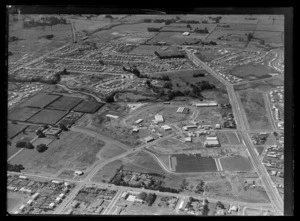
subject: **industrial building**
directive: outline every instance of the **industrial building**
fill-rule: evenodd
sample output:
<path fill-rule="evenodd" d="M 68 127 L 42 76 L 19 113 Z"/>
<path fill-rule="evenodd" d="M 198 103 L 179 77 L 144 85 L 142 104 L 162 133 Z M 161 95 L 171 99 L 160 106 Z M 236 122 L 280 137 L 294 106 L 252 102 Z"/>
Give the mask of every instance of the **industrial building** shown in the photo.
<path fill-rule="evenodd" d="M 220 144 L 216 136 L 209 136 L 211 137 L 207 137 L 205 142 L 204 143 L 205 147 L 220 147 Z"/>
<path fill-rule="evenodd" d="M 147 143 L 153 141 L 155 139 L 151 136 L 148 136 L 144 138 L 144 141 Z"/>
<path fill-rule="evenodd" d="M 216 102 L 206 102 L 204 103 L 194 103 L 193 105 L 197 107 L 203 107 L 214 106 L 218 106 L 218 103 Z"/>
<path fill-rule="evenodd" d="M 183 130 L 187 131 L 185 130 L 196 129 L 199 127 L 196 125 L 187 125 L 189 126 L 185 126 L 184 125 Z"/>

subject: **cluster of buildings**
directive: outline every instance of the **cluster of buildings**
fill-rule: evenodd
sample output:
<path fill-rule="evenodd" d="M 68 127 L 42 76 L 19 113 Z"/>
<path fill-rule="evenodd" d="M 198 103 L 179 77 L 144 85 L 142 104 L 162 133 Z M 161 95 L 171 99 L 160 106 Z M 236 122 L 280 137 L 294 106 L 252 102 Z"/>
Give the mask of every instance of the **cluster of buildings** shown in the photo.
<path fill-rule="evenodd" d="M 8 175 L 7 182 L 7 187 L 8 191 L 12 191 L 22 195 L 25 195 L 30 198 L 27 202 L 23 203 L 15 213 L 16 214 L 31 214 L 48 213 L 54 210 L 55 207 L 60 204 L 63 200 L 76 185 L 65 182 L 56 180 L 52 180 L 51 182 L 32 179 L 22 175 L 21 176 L 13 175 Z"/>
<path fill-rule="evenodd" d="M 272 111 L 274 114 L 277 125 L 279 129 L 284 130 L 284 91 L 284 87 L 282 86 L 278 86 L 277 89 L 273 90 L 269 92 L 270 101 L 273 103 L 272 106 Z"/>
<path fill-rule="evenodd" d="M 258 134 L 252 135 L 251 138 L 253 140 L 253 144 L 256 145 L 264 145 L 266 141 L 269 136 L 269 134 L 265 132 L 261 132 Z"/>
<path fill-rule="evenodd" d="M 236 128 L 236 121 L 235 121 L 233 113 L 228 113 L 224 116 L 223 117 L 223 127 L 226 128 Z"/>
<path fill-rule="evenodd" d="M 97 215 L 102 214 L 109 204 L 114 196 L 115 196 L 117 192 L 118 191 L 99 188 L 93 185 L 87 185 L 82 189 L 80 190 L 65 212 L 65 214 L 86 214 Z"/>
<path fill-rule="evenodd" d="M 207 136 L 205 141 L 204 143 L 205 147 L 220 147 L 220 144 L 218 139 L 217 136 Z"/>

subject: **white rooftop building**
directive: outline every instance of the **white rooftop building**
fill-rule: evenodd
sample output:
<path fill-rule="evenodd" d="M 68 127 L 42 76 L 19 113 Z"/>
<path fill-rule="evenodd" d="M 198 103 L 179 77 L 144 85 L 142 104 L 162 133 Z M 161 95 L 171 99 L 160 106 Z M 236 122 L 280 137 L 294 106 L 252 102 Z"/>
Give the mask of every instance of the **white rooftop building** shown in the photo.
<path fill-rule="evenodd" d="M 155 117 L 155 121 L 160 123 L 164 122 L 163 116 L 158 114 L 156 114 Z"/>

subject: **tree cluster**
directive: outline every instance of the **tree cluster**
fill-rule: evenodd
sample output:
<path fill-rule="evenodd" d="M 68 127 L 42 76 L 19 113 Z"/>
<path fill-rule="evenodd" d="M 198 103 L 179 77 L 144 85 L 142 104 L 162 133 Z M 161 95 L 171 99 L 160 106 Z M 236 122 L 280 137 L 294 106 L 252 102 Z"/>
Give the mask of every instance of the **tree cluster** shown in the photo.
<path fill-rule="evenodd" d="M 171 89 L 172 87 L 172 83 L 170 82 L 165 82 L 163 86 L 163 87 L 167 89 Z"/>
<path fill-rule="evenodd" d="M 214 23 L 219 23 L 220 19 L 222 19 L 222 17 L 221 16 L 213 17 L 210 16 L 209 19 L 210 19 L 214 21 L 216 22 Z"/>
<path fill-rule="evenodd" d="M 23 165 L 19 164 L 14 164 L 16 165 L 10 164 L 8 162 L 7 166 L 7 170 L 9 171 L 18 172 L 22 172 L 20 171 L 25 169 Z"/>
<path fill-rule="evenodd" d="M 114 18 L 110 15 L 105 15 L 105 18 L 113 19 Z"/>
<path fill-rule="evenodd" d="M 32 143 L 28 141 L 19 141 L 16 143 L 16 147 L 19 148 L 35 149 L 34 148 L 34 147 Z"/>
<path fill-rule="evenodd" d="M 197 186 L 196 187 L 195 193 L 199 193 L 199 194 L 203 192 L 204 192 L 204 185 L 205 185 L 204 181 L 201 180 Z"/>
<path fill-rule="evenodd" d="M 206 26 L 204 29 L 199 29 L 198 27 L 193 31 L 196 33 L 201 33 L 206 34 L 210 32 L 208 30 Z"/>
<path fill-rule="evenodd" d="M 247 35 L 246 33 L 248 41 L 252 41 L 250 40 L 253 39 L 254 35 L 253 37 L 253 33 L 249 32 Z"/>
<path fill-rule="evenodd" d="M 20 40 L 19 38 L 14 36 L 10 36 L 9 38 L 9 42 L 14 42 Z"/>
<path fill-rule="evenodd" d="M 202 45 L 217 45 L 217 43 L 213 41 L 208 41 L 210 42 L 201 42 Z"/>
<path fill-rule="evenodd" d="M 197 24 L 201 22 L 194 20 L 181 20 L 179 21 L 178 22 L 178 23 L 182 23 L 191 24 Z"/>
<path fill-rule="evenodd" d="M 36 148 L 37 150 L 37 151 L 41 153 L 47 150 L 48 149 L 47 145 L 43 144 L 39 144 L 39 146 L 38 144 Z"/>
<path fill-rule="evenodd" d="M 216 207 L 220 207 L 218 208 L 223 209 L 226 207 L 220 202 L 222 201 L 218 201 L 216 204 Z"/>
<path fill-rule="evenodd" d="M 159 32 L 161 29 L 161 27 L 157 28 L 153 27 L 149 27 L 147 28 L 148 32 Z"/>
<path fill-rule="evenodd" d="M 149 193 L 145 199 L 144 201 L 149 205 L 147 206 L 150 206 L 155 202 L 156 198 L 156 194 L 154 193 Z"/>
<path fill-rule="evenodd" d="M 194 72 L 193 77 L 204 77 L 206 75 L 203 73 L 195 73 Z"/>
<path fill-rule="evenodd" d="M 54 36 L 55 35 L 52 34 L 48 35 L 41 36 L 37 39 L 45 38 L 49 40 L 51 40 Z"/>
<path fill-rule="evenodd" d="M 36 21 L 32 19 L 31 20 L 23 21 L 23 28 L 28 28 L 42 26 L 51 26 L 59 24 L 67 24 L 67 23 L 66 19 L 61 17 L 62 18 L 54 17 L 56 16 L 52 16 L 50 17 L 43 17 L 39 20 Z"/>

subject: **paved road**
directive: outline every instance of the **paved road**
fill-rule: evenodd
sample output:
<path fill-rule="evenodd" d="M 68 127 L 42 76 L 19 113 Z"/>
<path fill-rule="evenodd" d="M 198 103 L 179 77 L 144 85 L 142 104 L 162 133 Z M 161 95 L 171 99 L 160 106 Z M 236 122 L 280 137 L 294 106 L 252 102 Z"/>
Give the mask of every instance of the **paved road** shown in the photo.
<path fill-rule="evenodd" d="M 190 51 L 186 50 L 189 57 L 197 64 L 201 66 L 219 80 L 226 86 L 231 103 L 232 108 L 237 124 L 237 128 L 246 144 L 247 149 L 252 160 L 254 166 L 255 166 L 264 186 L 267 193 L 272 203 L 281 214 L 283 213 L 283 202 L 266 169 L 256 154 L 254 145 L 252 143 L 247 130 L 245 127 L 245 123 L 241 112 L 233 86 L 219 75 L 212 69 L 193 54 Z"/>

